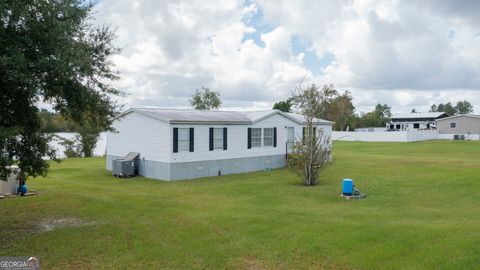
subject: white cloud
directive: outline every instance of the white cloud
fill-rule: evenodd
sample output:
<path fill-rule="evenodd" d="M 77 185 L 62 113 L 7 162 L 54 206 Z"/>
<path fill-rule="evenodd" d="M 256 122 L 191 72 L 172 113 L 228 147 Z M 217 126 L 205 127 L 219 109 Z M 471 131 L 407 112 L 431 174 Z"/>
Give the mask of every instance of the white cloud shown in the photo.
<path fill-rule="evenodd" d="M 260 1 L 268 18 L 291 32 L 309 36 L 313 42 L 313 47 L 320 56 L 328 51 L 336 57 L 315 80 L 324 83 L 333 83 L 339 88 L 356 89 L 354 97 L 358 107 L 362 109 L 372 108 L 376 102 L 389 103 L 397 110 L 406 110 L 412 106 L 427 108 L 435 96 L 442 95 L 444 99 L 436 102 L 458 101 L 459 97 L 478 102 L 478 91 L 480 87 L 480 39 L 478 27 L 480 19 L 473 10 L 479 7 L 478 0 L 469 3 L 425 1 L 318 1 L 284 1 Z M 381 95 L 384 91 L 391 92 L 388 96 Z M 417 100 L 423 100 L 425 104 L 419 105 Z M 366 96 L 370 96 L 369 100 L 362 100 Z"/>
<path fill-rule="evenodd" d="M 311 73 L 291 54 L 290 33 L 281 27 L 260 36 L 266 47 L 261 47 L 250 40 L 244 41 L 244 34 L 257 31 L 243 23 L 242 17 L 252 15 L 257 12 L 257 6 L 253 4 L 245 7 L 242 2 L 224 1 L 212 4 L 202 1 L 173 2 L 137 1 L 132 5 L 130 1 L 106 1 L 101 2 L 97 9 L 100 23 L 106 22 L 118 28 L 117 44 L 125 48 L 122 54 L 113 59 L 123 77 L 117 86 L 130 94 L 126 101 L 128 106 L 169 106 L 186 107 L 188 98 L 193 94 L 195 89 L 203 86 L 220 89 L 224 106 L 242 108 L 270 108 L 273 100 L 285 98 L 292 86 L 303 77 Z"/>
<path fill-rule="evenodd" d="M 480 86 L 480 19 L 477 15 L 478 1 L 454 3 L 447 1 L 315 1 L 261 0 L 246 6 L 243 1 L 148 1 L 104 0 L 97 6 L 99 23 L 108 23 L 117 28 L 117 44 L 125 50 L 113 59 L 122 74 L 122 79 L 118 84 L 119 88 L 130 93 L 126 101 L 128 106 L 188 106 L 187 101 L 197 87 L 205 86 L 221 90 L 224 106 L 234 108 L 268 108 L 276 101 L 286 98 L 291 90 L 300 79 L 306 76 L 321 84 L 332 83 L 340 89 L 352 89 L 357 109 L 367 111 L 377 103 L 388 103 L 396 111 L 409 111 L 412 107 L 425 112 L 432 103 L 469 99 L 480 110 L 479 90 Z M 305 53 L 294 55 L 292 51 L 292 35 L 300 35 L 308 38 L 315 53 L 320 58 L 327 54 L 333 55 L 334 60 L 325 66 L 322 73 L 315 76 L 305 65 Z M 258 34 L 265 47 L 260 46 L 251 40 L 244 40 L 244 34 L 259 31 L 243 22 L 242 18 L 251 18 L 262 9 L 265 21 L 274 26 L 272 31 Z"/>

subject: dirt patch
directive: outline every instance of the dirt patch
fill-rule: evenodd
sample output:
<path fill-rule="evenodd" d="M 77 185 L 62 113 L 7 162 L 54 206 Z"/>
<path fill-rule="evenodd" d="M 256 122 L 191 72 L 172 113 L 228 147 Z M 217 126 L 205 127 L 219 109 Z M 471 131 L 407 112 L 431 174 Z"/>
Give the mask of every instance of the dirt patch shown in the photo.
<path fill-rule="evenodd" d="M 42 221 L 39 225 L 39 229 L 41 232 L 45 232 L 52 231 L 59 228 L 70 227 L 76 227 L 92 225 L 96 224 L 96 222 L 91 222 L 87 221 L 77 218 L 59 218 L 57 219 L 49 219 Z"/>
<path fill-rule="evenodd" d="M 237 258 L 232 261 L 232 268 L 238 269 L 251 270 L 260 270 L 273 269 L 273 267 L 269 267 L 269 266 L 254 255 L 248 255 L 246 256 Z"/>

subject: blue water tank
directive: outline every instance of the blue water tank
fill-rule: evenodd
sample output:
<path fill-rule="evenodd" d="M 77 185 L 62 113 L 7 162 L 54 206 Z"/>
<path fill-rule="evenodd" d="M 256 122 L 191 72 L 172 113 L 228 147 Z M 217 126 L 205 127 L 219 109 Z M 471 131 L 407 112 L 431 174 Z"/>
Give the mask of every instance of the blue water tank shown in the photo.
<path fill-rule="evenodd" d="M 26 193 L 27 193 L 28 189 L 25 183 L 23 185 L 19 186 L 17 184 L 17 193 L 21 193 L 19 194 L 23 195 Z"/>
<path fill-rule="evenodd" d="M 353 194 L 354 187 L 354 183 L 352 179 L 343 179 L 342 186 L 342 194 L 345 195 L 349 196 Z"/>

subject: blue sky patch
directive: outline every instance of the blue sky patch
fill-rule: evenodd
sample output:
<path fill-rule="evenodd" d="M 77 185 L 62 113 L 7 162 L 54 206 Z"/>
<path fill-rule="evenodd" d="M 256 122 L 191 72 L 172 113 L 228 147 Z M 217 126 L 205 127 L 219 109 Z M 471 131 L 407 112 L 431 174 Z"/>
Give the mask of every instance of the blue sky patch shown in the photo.
<path fill-rule="evenodd" d="M 447 36 L 449 40 L 453 40 L 455 38 L 455 34 L 456 34 L 454 30 L 450 30 L 449 29 L 448 34 Z"/>
<path fill-rule="evenodd" d="M 293 35 L 291 41 L 292 51 L 295 56 L 304 52 L 304 67 L 310 70 L 313 74 L 317 75 L 322 73 L 322 69 L 329 65 L 333 61 L 335 60 L 335 56 L 331 53 L 327 53 L 320 58 L 318 58 L 312 47 L 311 41 L 306 37 L 298 35 Z M 257 12 L 246 15 L 242 18 L 242 21 L 246 26 L 254 28 L 256 31 L 252 33 L 245 33 L 242 42 L 248 40 L 252 40 L 260 47 L 264 48 L 265 44 L 261 39 L 261 35 L 270 32 L 278 26 L 272 24 L 265 20 L 263 10 L 261 6 L 249 0 L 245 0 L 244 6 L 250 6 L 251 4 L 255 4 L 257 8 Z"/>
<path fill-rule="evenodd" d="M 299 35 L 293 35 L 291 41 L 292 49 L 292 53 L 295 55 L 302 53 L 305 55 L 303 63 L 305 67 L 310 70 L 313 74 L 317 75 L 322 73 L 322 69 L 328 66 L 331 62 L 335 60 L 335 56 L 333 54 L 329 53 L 324 54 L 320 59 L 313 49 L 311 41 L 307 38 Z"/>
<path fill-rule="evenodd" d="M 245 33 L 242 42 L 250 39 L 254 41 L 258 46 L 264 48 L 265 46 L 264 42 L 261 39 L 261 34 L 267 33 L 271 31 L 277 27 L 269 23 L 264 19 L 264 15 L 263 10 L 259 5 L 255 3 L 257 8 L 257 12 L 243 17 L 242 21 L 246 26 L 254 28 L 256 31 L 252 33 Z M 244 6 L 249 6 L 254 3 L 248 0 L 244 1 Z"/>

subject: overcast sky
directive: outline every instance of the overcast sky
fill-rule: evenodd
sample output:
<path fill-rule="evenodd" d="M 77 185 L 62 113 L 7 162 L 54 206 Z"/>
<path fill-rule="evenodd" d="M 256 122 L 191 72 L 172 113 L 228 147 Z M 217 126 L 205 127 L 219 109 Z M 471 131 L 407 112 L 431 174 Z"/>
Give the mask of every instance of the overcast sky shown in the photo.
<path fill-rule="evenodd" d="M 452 102 L 467 99 L 475 106 L 476 113 L 480 111 L 480 1 L 418 0 L 388 1 L 310 1 L 306 0 L 244 1 L 227 0 L 217 1 L 193 1 L 101 0 L 96 8 L 97 23 L 107 23 L 118 30 L 116 44 L 124 51 L 113 59 L 122 78 L 117 87 L 130 94 L 124 101 L 128 107 L 156 106 L 163 107 L 188 107 L 188 100 L 197 88 L 204 86 L 220 90 L 224 109 L 270 109 L 275 101 L 287 99 L 292 88 L 304 77 L 320 85 L 332 83 L 339 90 L 351 90 L 358 113 L 372 110 L 376 103 L 388 103 L 394 112 L 409 112 L 412 108 L 425 113 L 433 103 Z"/>

